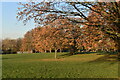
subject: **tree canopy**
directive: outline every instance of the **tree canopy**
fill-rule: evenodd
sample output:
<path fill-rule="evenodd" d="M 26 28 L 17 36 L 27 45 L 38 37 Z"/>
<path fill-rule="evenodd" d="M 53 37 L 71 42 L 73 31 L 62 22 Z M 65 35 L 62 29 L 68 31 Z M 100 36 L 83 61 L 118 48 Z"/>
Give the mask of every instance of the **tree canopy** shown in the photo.
<path fill-rule="evenodd" d="M 74 23 L 78 24 L 82 24 L 84 26 L 90 26 L 94 27 L 99 28 L 100 32 L 101 30 L 106 37 L 106 34 L 110 38 L 116 43 L 116 47 L 120 52 L 120 46 L 119 48 L 120 42 L 120 29 L 119 25 L 120 19 L 120 1 L 115 1 L 117 2 L 36 2 L 20 3 L 21 7 L 18 8 L 18 12 L 17 15 L 18 20 L 22 20 L 25 25 L 26 23 L 26 22 L 32 19 L 34 19 L 34 22 L 38 24 L 39 25 L 45 25 L 49 24 L 53 22 L 57 19 L 60 19 L 65 18 L 69 20 Z M 91 30 L 87 30 L 88 32 Z"/>

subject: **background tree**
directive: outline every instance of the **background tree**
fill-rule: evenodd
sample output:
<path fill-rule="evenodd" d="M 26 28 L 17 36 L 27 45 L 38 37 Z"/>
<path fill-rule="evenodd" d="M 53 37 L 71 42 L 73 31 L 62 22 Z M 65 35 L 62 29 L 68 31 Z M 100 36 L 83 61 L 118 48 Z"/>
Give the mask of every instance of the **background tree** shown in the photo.
<path fill-rule="evenodd" d="M 17 51 L 17 47 L 16 43 L 17 43 L 15 39 L 6 39 L 2 40 L 2 50 L 4 51 L 8 51 L 8 53 L 18 52 Z"/>
<path fill-rule="evenodd" d="M 0 40 L 0 50 L 2 50 L 2 40 Z"/>
<path fill-rule="evenodd" d="M 77 39 L 79 39 L 80 34 L 81 36 L 80 25 L 77 25 L 73 23 L 67 19 L 63 18 L 59 19 L 57 19 L 50 24 L 49 25 L 56 28 L 56 34 L 52 34 L 51 38 L 52 37 L 55 37 L 52 35 L 56 35 L 56 38 L 58 38 L 58 40 L 54 41 L 60 44 L 58 45 L 57 43 L 58 46 L 62 48 L 62 46 L 66 47 L 65 46 L 69 48 L 67 49 L 69 49 L 71 54 L 74 54 L 77 50 L 78 44 L 77 43 Z M 58 41 L 59 39 L 59 43 Z M 64 42 L 64 46 L 63 44 Z M 54 30 L 53 31 L 54 33 Z"/>
<path fill-rule="evenodd" d="M 34 48 L 32 42 L 33 42 L 32 31 L 28 31 L 24 36 L 24 38 L 22 40 L 21 51 L 32 51 Z"/>
<path fill-rule="evenodd" d="M 18 38 L 17 40 L 16 38 L 16 47 L 17 51 L 20 51 L 22 44 L 22 38 Z"/>

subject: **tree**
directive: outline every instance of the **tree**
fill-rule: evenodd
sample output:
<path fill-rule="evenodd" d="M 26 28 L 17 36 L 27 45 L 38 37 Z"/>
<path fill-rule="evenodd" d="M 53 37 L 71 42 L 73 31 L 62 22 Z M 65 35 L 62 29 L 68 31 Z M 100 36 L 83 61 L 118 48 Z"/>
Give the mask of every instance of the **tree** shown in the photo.
<path fill-rule="evenodd" d="M 16 38 L 16 47 L 17 51 L 20 51 L 22 44 L 22 38 L 18 38 L 17 40 Z"/>
<path fill-rule="evenodd" d="M 0 40 L 0 50 L 2 50 L 2 40 Z"/>
<path fill-rule="evenodd" d="M 5 51 L 10 51 L 8 53 L 18 52 L 17 51 L 17 47 L 16 43 L 17 43 L 15 39 L 6 39 L 2 40 L 2 50 Z"/>
<path fill-rule="evenodd" d="M 83 35 L 82 39 L 82 43 L 86 50 L 87 51 L 98 51 L 99 50 L 104 51 L 108 51 L 109 50 L 110 52 L 110 49 L 114 49 L 115 52 L 115 48 L 112 47 L 115 47 L 115 42 L 107 36 L 105 36 L 106 34 L 101 31 L 99 27 L 91 26 L 85 26 L 83 27 L 82 28 L 82 33 L 83 33 L 82 37 Z"/>
<path fill-rule="evenodd" d="M 34 29 L 33 30 L 33 44 L 35 48 L 35 50 L 41 52 L 45 52 L 46 53 L 48 49 L 49 51 L 51 47 L 52 49 L 52 46 L 50 42 L 51 42 L 51 38 L 49 41 L 48 36 L 49 36 L 51 32 L 50 33 L 50 28 L 46 26 L 47 27 L 38 27 Z"/>
<path fill-rule="evenodd" d="M 77 23 L 81 23 L 85 25 L 99 27 L 101 27 L 101 30 L 108 35 L 109 35 L 110 38 L 116 42 L 116 46 L 118 50 L 118 51 L 120 55 L 120 46 L 119 48 L 120 42 L 120 29 L 119 25 L 120 17 L 120 1 L 116 2 L 94 2 L 96 3 L 90 2 L 43 2 L 37 3 L 33 2 L 25 4 L 20 3 L 22 6 L 23 4 L 22 11 L 19 7 L 18 18 L 19 20 L 23 20 L 25 22 L 31 19 L 32 18 L 34 18 L 35 22 L 45 21 L 50 20 L 52 21 L 56 19 L 56 17 L 52 17 L 52 16 L 48 18 L 48 17 L 45 16 L 50 13 L 51 14 L 57 14 L 58 17 L 57 18 L 61 16 L 67 17 L 70 20 Z M 95 16 L 93 17 L 97 19 L 94 21 L 91 20 L 90 16 L 86 15 L 88 14 L 91 14 Z M 70 17 L 79 17 L 79 19 L 74 19 Z"/>
<path fill-rule="evenodd" d="M 80 25 L 75 24 L 70 21 L 67 19 L 61 17 L 61 19 L 57 19 L 51 23 L 49 25 L 56 28 L 54 32 L 54 30 L 50 32 L 52 32 L 55 33 L 51 35 L 53 36 L 50 36 L 55 38 L 55 35 L 58 40 L 54 41 L 57 42 L 57 46 L 59 47 L 58 50 L 60 48 L 61 50 L 62 46 L 66 47 L 65 46 L 69 49 L 71 54 L 73 55 L 77 50 L 78 44 L 77 40 L 80 39 L 81 33 Z"/>
<path fill-rule="evenodd" d="M 52 27 L 48 25 L 47 25 L 44 27 L 35 28 L 39 30 L 35 30 L 36 32 L 32 34 L 36 34 L 32 37 L 34 37 L 34 42 L 33 40 L 36 49 L 40 51 L 41 53 L 43 49 L 46 53 L 47 51 L 48 49 L 51 53 L 51 50 L 55 50 L 55 57 L 56 59 L 56 54 L 58 49 L 61 49 L 62 45 L 61 46 L 62 42 L 60 41 L 63 41 L 59 39 L 62 38 L 59 36 L 63 35 L 58 31 L 56 27 Z"/>
<path fill-rule="evenodd" d="M 32 44 L 33 42 L 32 31 L 28 31 L 24 36 L 24 38 L 22 40 L 21 51 L 32 51 L 34 48 Z"/>

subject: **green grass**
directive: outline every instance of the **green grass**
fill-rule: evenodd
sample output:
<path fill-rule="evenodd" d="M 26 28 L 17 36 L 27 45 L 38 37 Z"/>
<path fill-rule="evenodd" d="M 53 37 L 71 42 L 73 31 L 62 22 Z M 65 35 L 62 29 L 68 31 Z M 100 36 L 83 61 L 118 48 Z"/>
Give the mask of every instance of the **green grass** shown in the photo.
<path fill-rule="evenodd" d="M 52 53 L 42 53 L 38 54 L 15 54 L 3 55 L 2 58 L 2 77 L 5 78 L 117 78 L 118 76 L 118 62 L 112 59 L 108 60 L 105 58 L 106 59 L 101 59 L 105 57 L 103 55 L 91 54 L 80 54 L 71 56 L 65 55 L 63 55 L 67 53 L 58 53 L 58 59 L 55 60 L 54 58 L 54 54 Z"/>

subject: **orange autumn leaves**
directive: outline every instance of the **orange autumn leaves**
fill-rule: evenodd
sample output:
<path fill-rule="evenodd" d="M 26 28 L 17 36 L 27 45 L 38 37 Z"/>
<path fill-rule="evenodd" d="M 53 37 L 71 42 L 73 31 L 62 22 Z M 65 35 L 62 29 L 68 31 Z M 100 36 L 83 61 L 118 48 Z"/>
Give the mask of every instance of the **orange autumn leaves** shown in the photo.
<path fill-rule="evenodd" d="M 56 19 L 55 21 L 43 27 L 38 27 L 26 33 L 23 39 L 23 42 L 21 50 L 33 50 L 33 49 L 37 52 L 51 52 L 57 50 L 69 50 L 71 53 L 72 54 L 76 52 L 81 49 L 84 49 L 86 51 L 96 51 L 100 49 L 108 51 L 111 50 L 115 50 L 115 46 L 114 41 L 107 37 L 103 37 L 104 35 L 104 33 L 97 28 L 95 27 L 83 26 L 85 27 L 79 27 L 81 26 L 77 24 L 77 25 L 73 23 L 66 19 Z M 25 49 L 25 48 L 29 48 L 30 49 Z M 29 47 L 26 46 L 30 45 L 29 46 Z"/>

